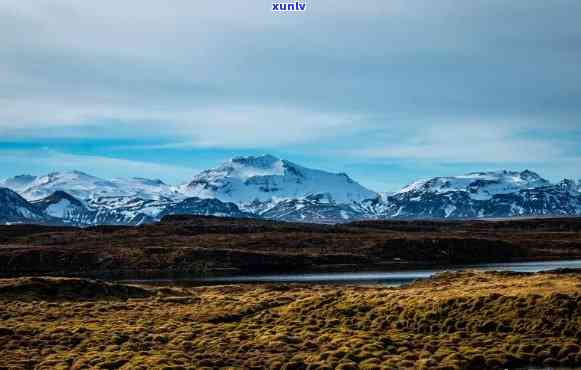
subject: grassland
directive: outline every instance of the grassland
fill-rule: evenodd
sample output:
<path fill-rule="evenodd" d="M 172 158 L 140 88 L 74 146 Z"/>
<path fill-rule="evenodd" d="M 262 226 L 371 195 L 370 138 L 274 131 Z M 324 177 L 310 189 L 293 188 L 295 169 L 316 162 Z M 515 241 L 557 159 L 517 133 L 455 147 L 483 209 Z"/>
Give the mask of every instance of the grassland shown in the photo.
<path fill-rule="evenodd" d="M 249 274 L 291 271 L 332 271 L 387 270 L 475 263 L 567 259 L 581 259 L 581 218 L 496 221 L 371 221 L 340 225 L 323 225 L 288 223 L 247 219 L 230 219 L 188 216 L 171 216 L 157 224 L 129 227 L 102 226 L 84 229 L 30 225 L 0 226 L 0 276 L 8 277 L 52 274 L 57 276 L 118 277 L 192 276 L 223 274 Z"/>
<path fill-rule="evenodd" d="M 481 272 L 447 273 L 400 288 L 376 286 L 236 285 L 191 288 L 130 286 L 81 279 L 49 278 L 21 278 L 0 280 L 0 367 L 24 369 L 288 369 L 437 369 L 442 370 L 520 368 L 532 365 L 581 367 L 581 270 L 556 273 L 521 274 Z"/>

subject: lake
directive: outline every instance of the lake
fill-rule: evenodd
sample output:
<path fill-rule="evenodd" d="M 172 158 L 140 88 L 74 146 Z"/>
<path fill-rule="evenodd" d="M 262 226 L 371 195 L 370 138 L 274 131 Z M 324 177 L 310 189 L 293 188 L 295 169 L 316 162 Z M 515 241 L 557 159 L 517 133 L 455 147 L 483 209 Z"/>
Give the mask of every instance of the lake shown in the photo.
<path fill-rule="evenodd" d="M 331 284 L 384 284 L 388 286 L 398 286 L 418 279 L 427 278 L 439 272 L 448 271 L 474 270 L 491 271 L 537 272 L 565 268 L 581 268 L 581 260 L 572 260 L 568 261 L 542 261 L 515 263 L 501 263 L 474 265 L 458 266 L 453 268 L 398 271 L 354 272 L 286 274 L 252 275 L 196 278 L 129 280 L 131 282 L 162 284 L 166 283 L 189 284 L 229 284 L 252 283 L 280 283 Z"/>

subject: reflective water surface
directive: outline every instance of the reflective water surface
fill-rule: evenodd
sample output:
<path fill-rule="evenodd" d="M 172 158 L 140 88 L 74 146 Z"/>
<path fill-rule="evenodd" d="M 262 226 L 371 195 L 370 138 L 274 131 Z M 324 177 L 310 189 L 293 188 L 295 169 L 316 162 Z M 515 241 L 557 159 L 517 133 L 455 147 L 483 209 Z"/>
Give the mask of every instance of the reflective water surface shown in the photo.
<path fill-rule="evenodd" d="M 364 284 L 379 283 L 391 286 L 396 286 L 419 279 L 426 278 L 443 271 L 454 271 L 470 269 L 493 271 L 537 272 L 565 268 L 581 268 L 581 260 L 574 260 L 570 261 L 542 261 L 515 263 L 502 263 L 460 266 L 452 268 L 443 269 L 371 272 L 350 272 L 292 274 L 248 275 L 183 279 L 176 280 L 172 279 L 141 280 L 141 282 L 160 283 L 191 283 L 195 284 L 206 283 L 220 284 L 235 283 L 306 283 L 351 284 Z"/>

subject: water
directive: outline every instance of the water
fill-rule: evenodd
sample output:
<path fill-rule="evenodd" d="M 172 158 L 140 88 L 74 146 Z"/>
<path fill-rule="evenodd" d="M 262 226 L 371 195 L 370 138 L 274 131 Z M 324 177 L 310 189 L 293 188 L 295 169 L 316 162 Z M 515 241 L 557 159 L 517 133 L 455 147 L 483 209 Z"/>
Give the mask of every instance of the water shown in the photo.
<path fill-rule="evenodd" d="M 552 270 L 560 268 L 581 268 L 581 260 L 573 260 L 569 261 L 543 261 L 516 263 L 502 263 L 460 266 L 454 268 L 399 271 L 371 272 L 355 272 L 290 274 L 252 275 L 179 279 L 132 280 L 132 282 L 166 283 L 217 284 L 262 283 L 287 283 L 330 284 L 372 284 L 377 283 L 389 286 L 398 286 L 419 279 L 427 278 L 439 272 L 446 271 L 457 271 L 469 269 L 487 271 L 500 271 L 533 272 Z"/>

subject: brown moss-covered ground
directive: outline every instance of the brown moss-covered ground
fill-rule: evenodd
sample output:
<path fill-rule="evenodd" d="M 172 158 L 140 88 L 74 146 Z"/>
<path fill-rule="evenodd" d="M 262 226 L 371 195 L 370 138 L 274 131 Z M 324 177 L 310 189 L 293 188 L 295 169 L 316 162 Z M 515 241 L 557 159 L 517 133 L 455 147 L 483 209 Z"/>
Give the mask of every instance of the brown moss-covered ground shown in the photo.
<path fill-rule="evenodd" d="M 39 275 L 132 278 L 251 274 L 291 271 L 351 271 L 366 270 L 379 271 L 493 262 L 543 261 L 548 260 L 581 259 L 581 218 L 536 219 L 501 221 L 394 221 L 370 221 L 339 225 L 325 225 L 290 223 L 250 219 L 234 219 L 198 216 L 172 216 L 163 219 L 160 223 L 136 227 L 104 226 L 84 229 L 27 225 L 0 226 L 0 276 L 7 277 Z"/>
<path fill-rule="evenodd" d="M 82 279 L 30 278 L 0 280 L 0 368 L 76 369 L 131 369 L 136 368 L 179 369 L 488 369 L 545 366 L 581 367 L 581 272 L 525 274 L 466 272 L 445 274 L 401 288 L 374 286 L 251 285 L 186 288 L 127 287 Z"/>

